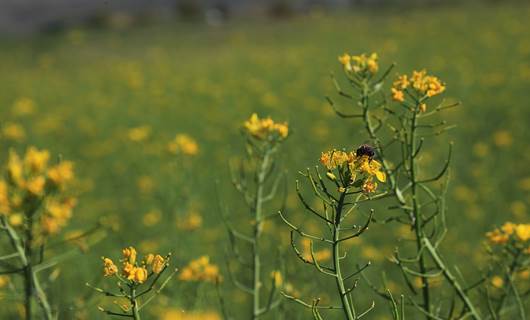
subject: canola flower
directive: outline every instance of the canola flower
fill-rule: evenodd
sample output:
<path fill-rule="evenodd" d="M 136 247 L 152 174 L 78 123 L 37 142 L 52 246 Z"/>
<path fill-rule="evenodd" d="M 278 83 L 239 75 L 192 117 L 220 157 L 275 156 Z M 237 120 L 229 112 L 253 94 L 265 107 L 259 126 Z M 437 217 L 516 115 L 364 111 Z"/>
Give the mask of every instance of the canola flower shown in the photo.
<path fill-rule="evenodd" d="M 199 151 L 199 147 L 196 141 L 190 135 L 180 133 L 175 136 L 175 138 L 168 143 L 167 147 L 168 151 L 172 154 L 182 154 L 188 156 L 193 156 L 197 155 Z"/>
<path fill-rule="evenodd" d="M 278 123 L 274 121 L 269 117 L 260 119 L 256 113 L 253 113 L 249 119 L 245 121 L 243 126 L 245 131 L 251 136 L 258 140 L 267 141 L 273 140 L 278 140 L 280 141 L 286 139 L 289 134 L 289 128 L 287 123 Z"/>
<path fill-rule="evenodd" d="M 22 159 L 15 151 L 11 150 L 9 154 L 4 177 L 0 179 L 0 214 L 5 215 L 12 226 L 21 226 L 28 203 L 39 203 L 43 208 L 42 213 L 39 217 L 41 223 L 36 227 L 44 235 L 56 234 L 66 226 L 72 215 L 72 211 L 76 204 L 76 198 L 67 195 L 67 187 L 74 178 L 73 163 L 69 161 L 63 161 L 55 165 L 49 165 L 50 153 L 46 150 L 40 150 L 34 147 L 29 147 Z M 31 210 L 36 211 L 37 207 Z"/>
<path fill-rule="evenodd" d="M 197 259 L 193 260 L 185 267 L 181 271 L 179 275 L 179 279 L 183 281 L 197 281 L 212 282 L 216 282 L 222 279 L 219 273 L 219 269 L 217 265 L 210 263 L 209 256 L 203 255 Z"/>
<path fill-rule="evenodd" d="M 344 53 L 344 54 L 338 57 L 338 59 L 341 64 L 346 72 L 351 73 L 364 73 L 375 74 L 379 69 L 378 61 L 378 57 L 377 53 L 372 53 L 369 55 L 365 54 L 357 55 L 349 55 L 348 53 Z"/>
<path fill-rule="evenodd" d="M 486 233 L 486 237 L 491 244 L 498 245 L 512 245 L 523 250 L 523 253 L 530 254 L 530 224 L 517 224 L 510 222 L 505 222 L 502 226 L 491 231 Z"/>
<path fill-rule="evenodd" d="M 422 70 L 420 71 L 413 71 L 411 75 L 401 74 L 403 75 L 398 75 L 397 79 L 393 83 L 391 89 L 391 96 L 393 100 L 402 103 L 406 101 L 407 94 L 417 101 L 421 101 L 418 104 L 418 108 L 420 112 L 425 112 L 428 106 L 422 101 L 440 94 L 444 92 L 446 88 L 445 84 L 437 77 L 432 75 L 427 74 L 426 70 Z"/>
<path fill-rule="evenodd" d="M 327 177 L 333 181 L 337 180 L 337 175 L 332 171 L 336 171 L 338 178 L 343 184 L 343 188 L 352 186 L 356 183 L 360 183 L 361 189 L 366 193 L 372 193 L 376 191 L 377 187 L 377 181 L 374 181 L 374 177 L 380 182 L 386 182 L 386 174 L 382 171 L 382 167 L 381 163 L 373 158 L 375 154 L 371 146 L 363 145 L 355 151 L 349 152 L 338 150 L 332 150 L 322 153 L 320 159 L 321 164 L 328 170 Z"/>
<path fill-rule="evenodd" d="M 135 284 L 142 284 L 150 277 L 161 273 L 169 264 L 169 256 L 163 257 L 158 254 L 147 254 L 140 262 L 137 258 L 137 250 L 133 247 L 127 247 L 122 250 L 121 269 L 109 258 L 105 257 L 102 258 L 103 262 L 103 275 L 106 277 L 116 276 L 121 280 L 125 280 Z"/>
<path fill-rule="evenodd" d="M 156 291 L 152 290 L 153 288 L 169 265 L 170 253 L 164 257 L 159 254 L 152 253 L 145 255 L 141 260 L 135 247 L 130 246 L 122 249 L 122 257 L 117 265 L 111 258 L 106 257 L 102 257 L 103 266 L 103 276 L 109 278 L 117 278 L 120 291 L 120 295 L 99 288 L 91 287 L 96 291 L 108 296 L 126 299 L 126 303 L 116 303 L 122 311 L 119 312 L 108 310 L 102 307 L 98 307 L 100 311 L 112 316 L 130 317 L 136 320 L 140 320 L 140 310 L 147 304 L 162 290 L 172 277 L 176 270 L 167 277 Z M 142 306 L 138 298 L 151 292 L 153 292 L 150 297 L 146 297 Z M 128 288 L 127 292 L 124 286 Z"/>
<path fill-rule="evenodd" d="M 20 124 L 16 123 L 9 122 L 4 124 L 3 128 L 1 129 L 0 136 L 8 140 L 19 142 L 24 140 L 26 137 L 26 132 L 24 128 Z"/>

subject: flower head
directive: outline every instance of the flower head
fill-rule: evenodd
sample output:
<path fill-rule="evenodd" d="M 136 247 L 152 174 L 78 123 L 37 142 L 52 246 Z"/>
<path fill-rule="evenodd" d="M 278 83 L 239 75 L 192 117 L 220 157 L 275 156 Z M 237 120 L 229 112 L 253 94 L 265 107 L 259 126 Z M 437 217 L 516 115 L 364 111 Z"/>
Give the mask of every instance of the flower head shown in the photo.
<path fill-rule="evenodd" d="M 251 136 L 259 140 L 283 140 L 288 137 L 289 132 L 289 128 L 287 123 L 279 123 L 275 122 L 269 117 L 260 119 L 256 113 L 253 113 L 249 119 L 245 121 L 243 126 L 246 132 Z"/>
<path fill-rule="evenodd" d="M 103 268 L 104 276 L 110 276 L 114 275 L 118 272 L 118 268 L 111 259 L 103 257 L 104 269 Z"/>

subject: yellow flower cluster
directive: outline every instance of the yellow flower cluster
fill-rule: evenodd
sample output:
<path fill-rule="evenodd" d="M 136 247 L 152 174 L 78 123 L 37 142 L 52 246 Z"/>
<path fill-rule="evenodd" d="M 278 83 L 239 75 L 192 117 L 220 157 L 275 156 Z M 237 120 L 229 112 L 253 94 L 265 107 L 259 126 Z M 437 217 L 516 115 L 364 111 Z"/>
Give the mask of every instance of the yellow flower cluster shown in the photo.
<path fill-rule="evenodd" d="M 244 122 L 244 127 L 245 131 L 253 137 L 259 140 L 284 140 L 288 136 L 289 132 L 288 123 L 276 123 L 269 117 L 262 119 L 260 119 L 256 113 L 253 113 L 249 119 Z"/>
<path fill-rule="evenodd" d="M 41 221 L 42 229 L 45 234 L 55 234 L 59 232 L 61 228 L 65 227 L 72 215 L 72 211 L 76 204 L 76 199 L 72 198 L 66 198 L 61 201 L 57 201 L 56 199 L 49 199 L 46 204 L 45 209 Z"/>
<path fill-rule="evenodd" d="M 180 271 L 179 279 L 185 281 L 198 281 L 215 282 L 221 279 L 218 266 L 211 264 L 208 256 L 201 256 L 200 258 L 193 260 L 185 267 Z"/>
<path fill-rule="evenodd" d="M 193 138 L 186 134 L 177 134 L 173 140 L 169 142 L 167 147 L 169 152 L 173 154 L 182 154 L 190 156 L 198 155 L 199 149 L 197 142 Z"/>
<path fill-rule="evenodd" d="M 405 102 L 405 96 L 404 92 L 409 88 L 413 89 L 421 97 L 432 97 L 440 94 L 445 91 L 445 85 L 436 76 L 428 75 L 425 69 L 420 71 L 413 71 L 410 77 L 406 75 L 399 75 L 397 79 L 394 82 L 391 91 L 393 100 L 400 102 Z"/>
<path fill-rule="evenodd" d="M 355 56 L 352 56 L 346 53 L 338 58 L 339 62 L 343 65 L 344 70 L 348 72 L 361 73 L 365 73 L 367 72 L 371 74 L 375 74 L 379 69 L 378 61 L 378 57 L 377 53 L 373 53 L 369 55 L 363 54 Z"/>
<path fill-rule="evenodd" d="M 151 127 L 146 125 L 144 126 L 135 127 L 130 129 L 129 129 L 127 134 L 129 139 L 130 140 L 134 142 L 141 142 L 146 140 L 150 136 L 151 132 Z"/>
<path fill-rule="evenodd" d="M 188 231 L 193 231 L 198 229 L 202 226 L 203 220 L 202 216 L 197 211 L 193 210 L 188 213 L 182 218 L 179 218 L 177 222 L 177 228 L 181 230 Z"/>
<path fill-rule="evenodd" d="M 520 245 L 527 246 L 530 239 L 530 224 L 515 224 L 511 222 L 507 222 L 502 226 L 487 233 L 486 232 L 486 236 L 489 241 L 494 244 L 503 245 L 509 243 L 512 239 L 516 245 Z M 524 249 L 526 253 L 530 254 L 530 245 Z"/>
<path fill-rule="evenodd" d="M 363 152 L 363 146 L 354 152 L 346 152 L 338 150 L 333 150 L 321 153 L 320 162 L 329 170 L 327 175 L 331 180 L 336 179 L 336 176 L 331 171 L 339 167 L 338 173 L 343 175 L 341 180 L 349 185 L 355 182 L 358 174 L 364 175 L 365 177 L 362 181 L 361 189 L 366 193 L 373 193 L 377 188 L 377 183 L 373 179 L 374 176 L 379 182 L 386 182 L 386 174 L 381 170 L 382 166 L 381 163 Z"/>
<path fill-rule="evenodd" d="M 42 233 L 46 235 L 57 233 L 60 229 L 66 225 L 72 214 L 72 210 L 76 203 L 76 199 L 64 196 L 65 188 L 74 178 L 73 163 L 69 161 L 63 161 L 53 166 L 49 166 L 50 154 L 47 150 L 40 150 L 34 147 L 29 147 L 22 159 L 15 151 L 10 151 L 5 171 L 5 176 L 0 179 L 0 214 L 8 216 L 8 220 L 12 226 L 22 225 L 26 204 L 35 199 L 39 199 L 43 202 L 44 206 L 41 222 Z"/>
<path fill-rule="evenodd" d="M 103 272 L 104 276 L 113 276 L 115 275 L 119 277 L 138 284 L 144 283 L 152 274 L 159 274 L 165 269 L 168 264 L 168 258 L 165 258 L 158 254 L 147 254 L 142 261 L 138 264 L 137 253 L 135 247 L 127 247 L 122 250 L 123 259 L 121 259 L 122 265 L 121 272 L 110 258 L 103 257 Z"/>

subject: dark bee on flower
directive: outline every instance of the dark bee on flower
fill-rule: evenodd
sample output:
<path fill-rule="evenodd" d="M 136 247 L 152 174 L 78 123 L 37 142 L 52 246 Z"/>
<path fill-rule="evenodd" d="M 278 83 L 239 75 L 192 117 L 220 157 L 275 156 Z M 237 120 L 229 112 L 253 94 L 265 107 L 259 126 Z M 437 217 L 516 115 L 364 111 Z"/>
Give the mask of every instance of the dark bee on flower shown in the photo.
<path fill-rule="evenodd" d="M 367 144 L 362 144 L 356 151 L 356 153 L 355 153 L 357 157 L 366 156 L 372 160 L 375 155 L 375 149 L 371 146 Z"/>

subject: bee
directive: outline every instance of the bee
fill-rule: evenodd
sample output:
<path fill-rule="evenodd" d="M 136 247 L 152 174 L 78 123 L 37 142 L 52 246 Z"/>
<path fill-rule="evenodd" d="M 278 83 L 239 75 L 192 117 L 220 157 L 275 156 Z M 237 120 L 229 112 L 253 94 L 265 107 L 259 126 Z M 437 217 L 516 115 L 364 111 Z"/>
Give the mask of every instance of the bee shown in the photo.
<path fill-rule="evenodd" d="M 356 151 L 356 155 L 359 157 L 364 156 L 369 156 L 367 157 L 371 160 L 374 158 L 375 154 L 375 148 L 367 144 L 362 144 Z"/>

